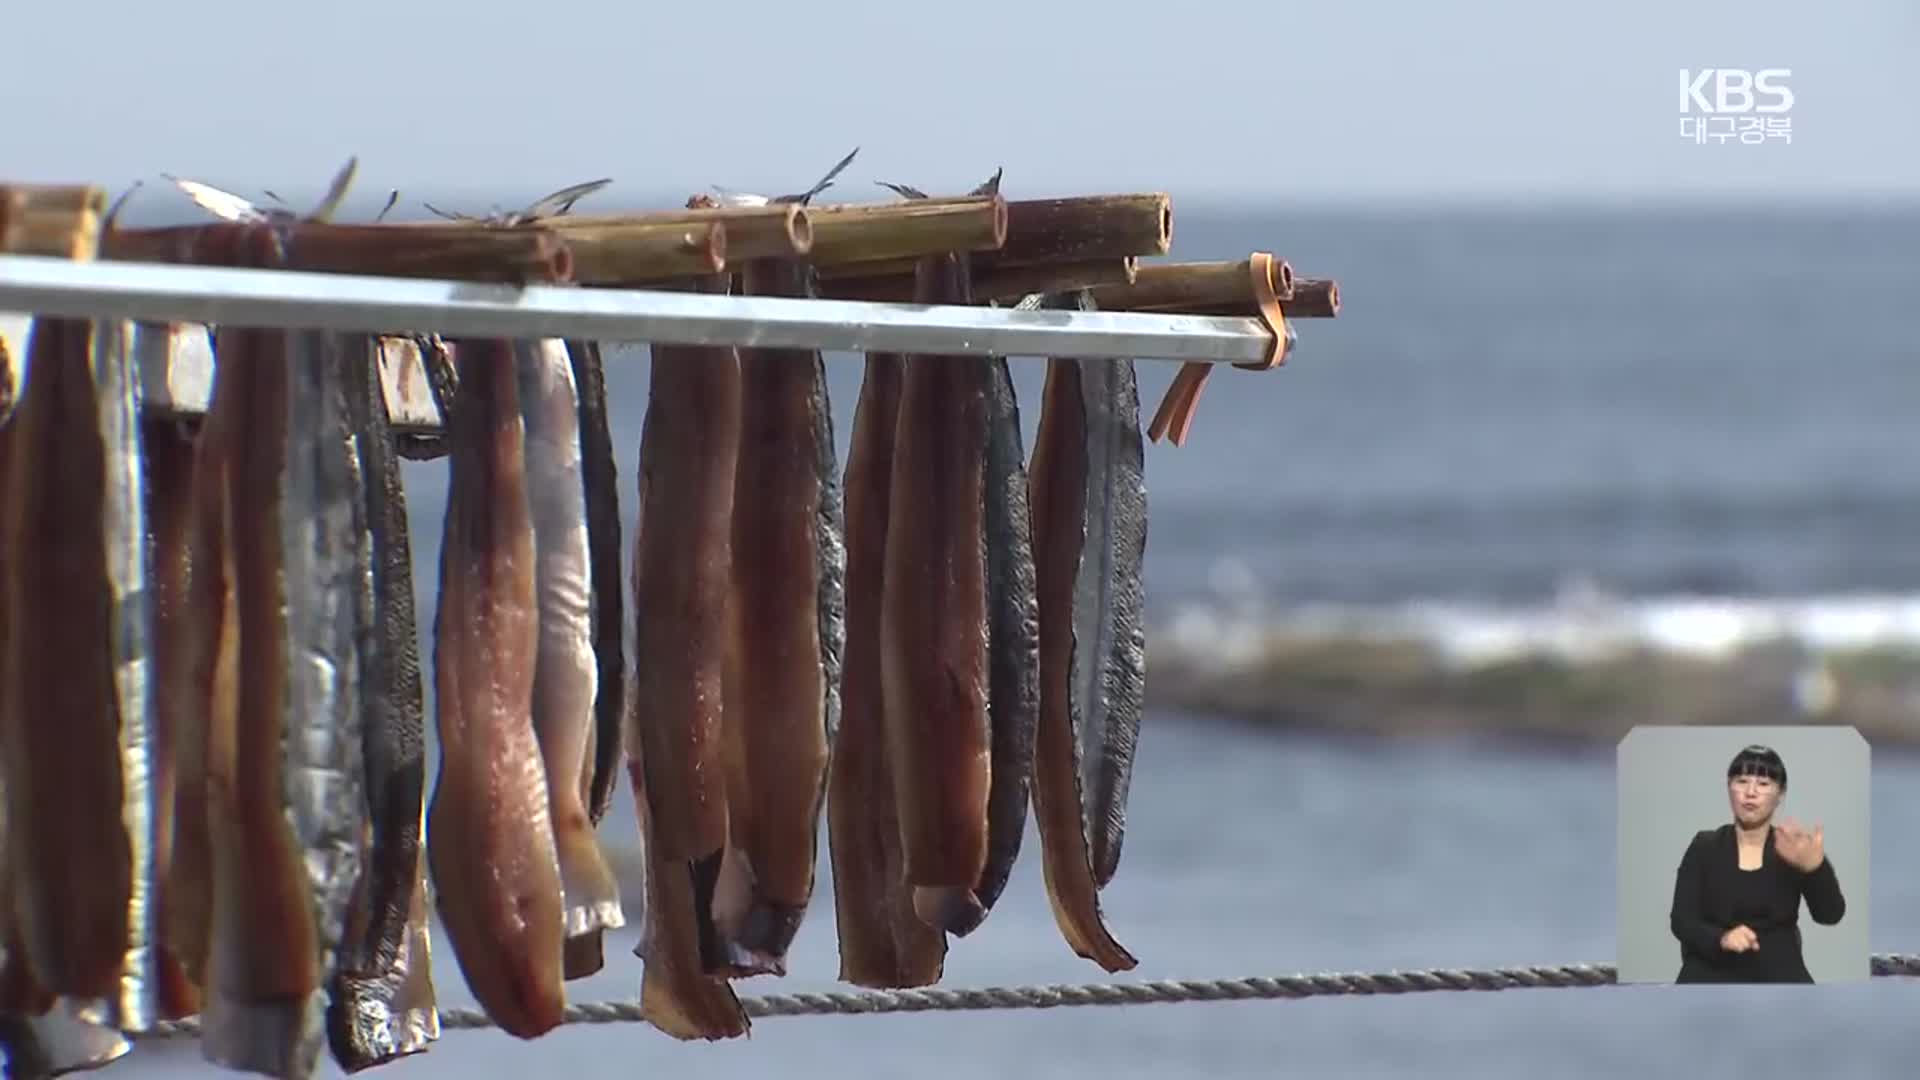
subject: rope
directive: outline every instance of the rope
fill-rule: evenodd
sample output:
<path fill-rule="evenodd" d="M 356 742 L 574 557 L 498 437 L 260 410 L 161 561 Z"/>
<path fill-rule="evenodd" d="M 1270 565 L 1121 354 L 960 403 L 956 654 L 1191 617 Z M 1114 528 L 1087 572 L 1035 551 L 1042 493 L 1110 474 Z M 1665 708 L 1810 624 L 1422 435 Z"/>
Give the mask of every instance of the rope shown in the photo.
<path fill-rule="evenodd" d="M 1434 969 L 1372 973 L 1329 973 L 1231 979 L 1046 985 L 968 989 L 945 988 L 743 996 L 740 1003 L 751 1018 L 1056 1008 L 1263 1000 L 1289 1000 L 1313 997 L 1382 995 L 1453 991 L 1580 988 L 1619 985 L 1614 965 L 1572 964 L 1568 965 L 1483 969 Z M 565 1024 L 645 1023 L 638 1001 L 576 1003 L 565 1009 Z M 1920 977 L 1920 954 L 1882 954 L 1871 957 L 1871 972 L 1876 977 Z M 479 1009 L 451 1008 L 439 1012 L 442 1029 L 485 1029 L 495 1026 Z M 151 1040 L 197 1035 L 198 1019 L 160 1022 L 138 1037 Z"/>

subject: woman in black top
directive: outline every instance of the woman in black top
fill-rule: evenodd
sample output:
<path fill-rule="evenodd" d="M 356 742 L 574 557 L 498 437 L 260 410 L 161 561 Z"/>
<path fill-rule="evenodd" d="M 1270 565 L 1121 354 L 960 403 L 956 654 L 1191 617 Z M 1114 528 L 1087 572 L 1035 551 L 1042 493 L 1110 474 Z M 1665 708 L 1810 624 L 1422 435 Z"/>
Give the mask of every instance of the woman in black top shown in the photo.
<path fill-rule="evenodd" d="M 1678 983 L 1812 983 L 1804 962 L 1797 919 L 1803 897 L 1815 923 L 1834 926 L 1844 916 L 1845 902 L 1831 863 L 1824 857 L 1822 828 L 1807 831 L 1790 818 L 1775 826 L 1771 821 L 1787 785 L 1787 772 L 1778 754 L 1769 747 L 1749 746 L 1736 755 L 1728 769 L 1728 794 L 1735 821 L 1695 835 L 1677 872 L 1670 918 L 1671 931 L 1682 947 Z"/>

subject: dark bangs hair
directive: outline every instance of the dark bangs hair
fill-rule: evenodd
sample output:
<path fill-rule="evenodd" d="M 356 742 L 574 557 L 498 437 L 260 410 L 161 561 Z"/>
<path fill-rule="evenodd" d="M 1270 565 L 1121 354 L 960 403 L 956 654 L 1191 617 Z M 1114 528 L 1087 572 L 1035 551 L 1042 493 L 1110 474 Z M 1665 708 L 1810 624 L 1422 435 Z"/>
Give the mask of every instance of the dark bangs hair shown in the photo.
<path fill-rule="evenodd" d="M 1728 766 L 1727 777 L 1729 781 L 1741 776 L 1756 776 L 1773 780 L 1784 793 L 1787 787 L 1787 771 L 1781 758 L 1772 748 L 1760 745 L 1750 745 L 1739 751 Z"/>

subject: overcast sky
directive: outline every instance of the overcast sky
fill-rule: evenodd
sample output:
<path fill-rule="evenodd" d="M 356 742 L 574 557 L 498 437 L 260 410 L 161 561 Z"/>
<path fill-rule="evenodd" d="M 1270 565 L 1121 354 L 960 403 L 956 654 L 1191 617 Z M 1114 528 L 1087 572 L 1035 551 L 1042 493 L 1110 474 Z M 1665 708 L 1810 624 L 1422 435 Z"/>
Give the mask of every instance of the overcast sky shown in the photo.
<path fill-rule="evenodd" d="M 361 156 L 359 190 L 517 198 L 602 175 L 617 181 L 596 206 L 722 185 L 749 190 L 800 188 L 855 144 L 864 147 L 849 184 L 867 197 L 873 178 L 958 190 L 1004 164 L 1010 195 L 1163 188 L 1190 202 L 1221 199 L 1803 197 L 1920 193 L 1920 4 L 1910 0 L 1614 0 L 1610 3 L 1224 0 L 1159 3 L 984 0 L 950 4 L 740 0 L 680 3 L 345 0 L 276 6 L 256 0 L 198 0 L 190 5 L 11 0 L 0 77 L 0 178 L 109 184 L 170 170 L 242 191 L 314 192 L 349 153 Z M 1792 145 L 1699 146 L 1678 137 L 1680 68 L 1790 68 Z"/>

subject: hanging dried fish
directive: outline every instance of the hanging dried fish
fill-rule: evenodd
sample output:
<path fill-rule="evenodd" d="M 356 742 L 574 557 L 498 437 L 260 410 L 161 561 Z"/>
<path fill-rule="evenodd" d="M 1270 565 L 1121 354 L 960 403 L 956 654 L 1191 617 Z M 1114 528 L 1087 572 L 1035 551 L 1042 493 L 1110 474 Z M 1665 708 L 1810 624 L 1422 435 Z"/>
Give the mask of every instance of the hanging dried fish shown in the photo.
<path fill-rule="evenodd" d="M 591 822 L 596 826 L 610 808 L 623 757 L 623 727 L 627 686 L 624 638 L 625 634 L 618 483 L 600 347 L 597 342 L 569 341 L 567 347 L 577 394 L 581 479 L 585 497 L 590 569 L 590 625 L 597 672 L 593 725 L 586 743 L 582 798 Z M 564 966 L 569 979 L 599 970 L 605 964 L 600 932 L 568 938 Z M 639 899 L 622 897 L 623 906 Z"/>
<path fill-rule="evenodd" d="M 911 356 L 906 361 L 895 439 L 882 606 L 882 676 L 889 753 L 901 822 L 905 875 L 917 915 L 932 928 L 956 934 L 969 932 L 986 914 L 973 891 L 987 866 L 991 739 L 989 719 L 986 523 L 987 406 L 979 362 L 965 357 Z M 968 292 L 964 268 L 954 259 L 923 261 L 917 274 L 916 295 L 963 303 Z"/>
<path fill-rule="evenodd" d="M 564 1009 L 562 892 L 546 780 L 531 717 L 538 641 L 534 527 L 529 504 L 514 344 L 478 339 L 455 345 L 461 377 L 450 419 L 450 474 L 435 629 L 436 712 L 441 751 L 439 773 L 428 812 L 428 858 L 442 922 L 468 985 L 490 1018 L 511 1035 L 530 1040 L 561 1024 Z"/>
<path fill-rule="evenodd" d="M 223 570 L 208 758 L 208 817 L 214 869 L 213 913 L 201 1045 L 207 1059 L 230 1068 L 282 1077 L 311 1075 L 323 1046 L 324 984 L 339 949 L 366 823 L 358 652 L 368 557 L 355 524 L 362 483 L 350 440 L 339 337 L 323 333 L 223 329 L 217 330 L 215 387 L 201 443 L 224 480 L 224 540 L 214 552 Z M 262 229 L 243 232 L 249 255 L 272 243 Z"/>
<path fill-rule="evenodd" d="M 154 922 L 159 949 L 156 955 L 157 1005 L 161 1018 L 178 1019 L 198 1013 L 210 875 L 204 812 L 205 703 L 193 687 L 191 561 L 193 514 L 193 437 L 185 422 L 155 419 L 142 422 L 150 576 L 153 611 L 153 703 Z M 185 792 L 179 782 L 183 758 L 189 758 L 200 790 Z M 192 924 L 199 929 L 183 942 L 179 928 Z M 200 905 L 191 918 L 183 917 L 182 905 Z"/>
<path fill-rule="evenodd" d="M 364 788 L 369 822 L 365 858 L 349 911 L 348 928 L 330 987 L 327 1028 L 332 1055 L 348 1073 L 425 1050 L 439 1036 L 424 919 L 413 937 L 424 868 L 422 829 L 426 769 L 423 688 L 419 663 L 407 505 L 375 341 L 363 337 L 350 339 L 343 361 L 347 412 L 362 477 L 361 517 L 367 534 L 369 569 L 364 602 L 370 631 L 361 641 Z M 402 1001 L 410 986 L 425 979 L 425 1000 Z"/>
<path fill-rule="evenodd" d="M 991 759 L 988 805 L 988 857 L 973 893 L 984 911 L 990 911 L 1005 888 L 1019 855 L 1026 828 L 1040 700 L 1039 613 L 1027 468 L 1016 395 L 1005 357 L 992 357 L 983 366 L 987 412 L 985 498 Z M 998 195 L 1004 170 L 999 169 L 970 194 Z"/>
<path fill-rule="evenodd" d="M 715 918 L 738 954 L 731 962 L 741 973 L 785 973 L 785 955 L 801 923 L 813 890 L 816 847 L 831 742 L 838 727 L 841 655 L 844 643 L 844 528 L 830 409 L 821 354 L 814 350 L 747 348 L 741 350 L 741 439 L 735 479 L 732 530 L 733 646 L 725 692 L 727 737 L 735 751 L 729 762 L 730 865 L 715 900 Z M 802 261 L 769 259 L 748 263 L 741 276 L 746 295 L 812 297 L 811 271 Z"/>
<path fill-rule="evenodd" d="M 899 811 L 889 757 L 881 669 L 881 617 L 894 451 L 904 358 L 896 354 L 868 354 L 845 473 L 846 565 L 846 638 L 842 676 L 842 717 L 834 742 L 827 808 L 842 981 L 875 988 L 917 987 L 937 983 L 943 970 L 946 935 L 917 918 L 904 872 Z"/>
<path fill-rule="evenodd" d="M 621 531 L 615 455 L 600 345 L 594 342 L 572 341 L 567 343 L 578 399 L 582 480 L 586 501 L 591 573 L 593 640 L 598 672 L 595 702 L 595 731 L 590 746 L 591 771 L 585 802 L 596 825 L 611 806 L 622 758 L 622 725 L 626 710 L 624 584 L 621 578 Z"/>
<path fill-rule="evenodd" d="M 1017 858 L 1024 829 L 1037 705 L 1037 618 L 1027 488 L 1017 408 L 1004 360 L 915 355 L 907 360 L 896 432 L 883 600 L 885 712 L 895 797 L 900 804 L 906 878 L 918 917 L 937 930 L 963 935 L 975 929 L 1002 892 Z M 916 268 L 915 300 L 922 303 L 970 304 L 970 260 L 963 252 L 921 259 Z M 998 171 L 972 194 L 997 194 Z M 927 197 L 914 188 L 887 184 L 908 199 Z"/>
<path fill-rule="evenodd" d="M 706 975 L 729 964 L 711 915 L 726 842 L 729 808 L 723 759 L 724 673 L 730 625 L 731 519 L 740 430 L 741 374 L 733 348 L 655 345 L 652 351 L 651 386 L 642 432 L 638 473 L 639 509 L 633 571 L 636 663 L 625 736 L 628 771 L 647 849 L 646 927 L 638 953 L 647 960 L 641 1007 L 651 1023 L 681 1038 L 723 1038 L 745 1032 L 745 1017 L 726 982 Z M 725 292 L 727 278 L 705 277 L 693 286 L 698 291 Z"/>
<path fill-rule="evenodd" d="M 1049 360 L 1040 424 L 1030 468 L 1037 579 L 1040 599 L 1041 705 L 1033 794 L 1043 848 L 1046 881 L 1059 927 L 1075 952 L 1111 971 L 1129 970 L 1137 962 L 1109 933 L 1100 914 L 1097 891 L 1112 878 L 1119 860 L 1129 782 L 1141 716 L 1144 675 L 1141 570 L 1148 524 L 1137 392 L 1131 360 Z"/>
<path fill-rule="evenodd" d="M 987 435 L 984 490 L 989 661 L 990 783 L 988 798 L 988 855 L 973 894 L 984 911 L 990 911 L 1001 895 L 1018 860 L 1026 828 L 1040 700 L 1039 608 L 1027 470 L 1016 397 L 1006 359 L 994 356 L 984 363 Z"/>
<path fill-rule="evenodd" d="M 154 1012 L 151 893 L 153 824 L 149 796 L 152 723 L 147 667 L 151 612 L 145 584 L 145 529 L 136 391 L 121 324 L 42 318 L 32 323 L 27 387 L 5 432 L 4 612 L 5 670 L 0 680 L 0 779 L 13 829 L 6 845 L 14 927 L 34 983 L 46 992 L 78 1001 L 85 1019 L 131 1031 L 145 1030 Z"/>
<path fill-rule="evenodd" d="M 557 338 L 516 345 L 519 400 L 524 423 L 526 485 L 535 537 L 538 644 L 532 701 L 533 724 L 545 765 L 547 793 L 565 904 L 563 915 L 568 942 L 597 941 L 601 931 L 624 926 L 618 887 L 596 838 L 583 793 L 591 785 L 598 661 L 593 649 L 591 560 L 581 457 L 578 399 L 565 344 Z M 598 966 L 574 970 L 569 977 L 590 975 Z"/>

